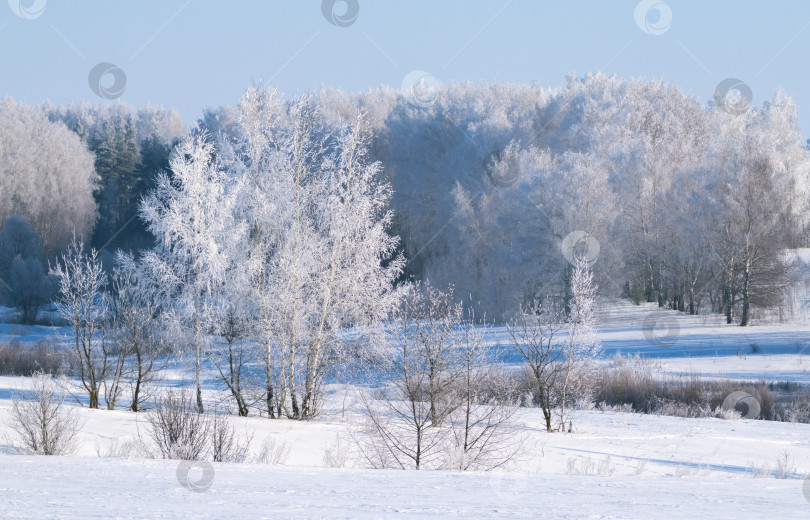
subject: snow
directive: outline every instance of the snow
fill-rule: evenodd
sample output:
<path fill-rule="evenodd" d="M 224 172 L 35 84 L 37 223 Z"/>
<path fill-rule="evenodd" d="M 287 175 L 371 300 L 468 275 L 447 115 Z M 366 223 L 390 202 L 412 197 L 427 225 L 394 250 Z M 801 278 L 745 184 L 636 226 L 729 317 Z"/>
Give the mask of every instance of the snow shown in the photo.
<path fill-rule="evenodd" d="M 666 519 L 677 518 L 758 519 L 763 517 L 800 518 L 807 513 L 808 505 L 802 494 L 800 480 L 643 477 L 566 476 L 518 474 L 344 470 L 226 464 L 214 464 L 214 480 L 209 490 L 200 493 L 187 490 L 176 480 L 177 462 L 158 460 L 141 461 L 72 457 L 1 457 L 0 483 L 4 495 L 0 508 L 4 518 L 193 518 L 197 519 L 250 518 L 379 518 L 395 516 L 411 518 L 625 518 Z"/>
<path fill-rule="evenodd" d="M 525 440 L 526 452 L 506 472 L 476 473 L 376 470 L 325 467 L 323 455 L 327 446 L 346 431 L 347 421 L 338 408 L 344 396 L 335 391 L 325 415 L 310 422 L 229 417 L 239 432 L 253 432 L 252 452 L 256 452 L 265 438 L 290 447 L 289 457 L 281 465 L 210 463 L 215 475 L 210 488 L 198 493 L 183 487 L 177 477 L 178 461 L 111 458 L 98 455 L 146 433 L 144 415 L 131 412 L 79 409 L 84 422 L 80 450 L 72 457 L 39 457 L 0 454 L 0 516 L 4 518 L 65 518 L 80 512 L 83 518 L 272 518 L 285 517 L 378 518 L 400 513 L 409 517 L 520 518 L 552 517 L 559 518 L 759 518 L 777 514 L 784 518 L 800 518 L 810 507 L 802 492 L 802 476 L 810 470 L 810 425 L 759 421 L 679 418 L 612 412 L 574 411 L 574 434 L 544 433 L 540 410 L 520 410 L 514 429 Z M 755 469 L 765 466 L 772 470 L 778 457 L 787 450 L 797 467 L 792 479 L 755 478 Z M 579 467 L 604 465 L 610 474 L 567 474 L 572 459 Z M 0 378 L 0 416 L 8 405 L 8 389 L 21 378 Z M 189 476 L 192 483 L 203 476 L 203 468 L 193 468 Z"/>
<path fill-rule="evenodd" d="M 265 441 L 290 449 L 288 456 L 275 466 L 254 462 L 238 464 L 203 463 L 214 472 L 212 484 L 198 492 L 185 488 L 178 477 L 179 461 L 113 457 L 146 432 L 146 416 L 126 411 L 76 409 L 84 422 L 78 451 L 70 457 L 16 456 L 3 438 L 9 431 L 4 422 L 13 389 L 28 385 L 28 378 L 0 377 L 0 518 L 323 518 L 437 517 L 490 518 L 759 518 L 763 517 L 800 518 L 810 511 L 810 455 L 810 424 L 708 418 L 692 419 L 614 412 L 572 411 L 573 433 L 545 433 L 540 409 L 520 409 L 511 428 L 526 448 L 517 460 L 499 472 L 405 471 L 362 469 L 356 454 L 343 469 L 326 467 L 323 454 L 338 438 L 350 446 L 347 431 L 357 421 L 355 392 L 350 386 L 330 385 L 323 415 L 309 422 L 228 417 L 240 435 L 252 434 L 251 454 L 255 458 Z M 810 326 L 803 324 L 762 325 L 745 329 L 722 324 L 721 318 L 667 314 L 680 325 L 676 340 L 665 347 L 655 346 L 640 330 L 646 315 L 662 312 L 653 307 L 622 304 L 602 316 L 599 334 L 607 352 L 603 363 L 612 363 L 612 355 L 641 353 L 651 358 L 660 375 L 687 373 L 712 378 L 791 380 L 810 383 L 806 342 Z M 788 454 L 796 469 L 785 479 L 774 478 L 777 458 Z M 175 367 L 167 373 L 163 384 L 176 385 L 191 375 Z M 210 380 L 204 387 L 206 400 L 212 404 L 221 397 Z M 504 328 L 491 328 L 487 341 L 506 343 Z M 206 467 L 193 467 L 187 477 L 193 483 L 205 475 Z M 759 353 L 753 353 L 750 344 L 759 345 Z"/>

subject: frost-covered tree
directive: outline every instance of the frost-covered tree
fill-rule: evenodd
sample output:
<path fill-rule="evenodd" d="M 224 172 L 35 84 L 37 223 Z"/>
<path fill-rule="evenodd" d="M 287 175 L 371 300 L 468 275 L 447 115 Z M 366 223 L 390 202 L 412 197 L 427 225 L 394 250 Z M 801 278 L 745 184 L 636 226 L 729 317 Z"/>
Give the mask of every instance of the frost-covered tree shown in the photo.
<path fill-rule="evenodd" d="M 130 387 L 131 402 L 128 408 L 134 412 L 138 412 L 149 395 L 150 386 L 156 381 L 166 364 L 168 349 L 162 325 L 163 316 L 161 312 L 166 305 L 163 299 L 164 295 L 158 281 L 150 276 L 150 271 L 131 255 L 119 251 L 116 257 L 116 265 L 112 273 L 110 304 L 111 322 L 116 347 L 125 360 L 126 379 Z"/>
<path fill-rule="evenodd" d="M 138 176 L 138 144 L 134 120 L 131 114 L 126 113 L 121 116 L 102 121 L 93 136 L 88 142 L 88 146 L 95 155 L 95 169 L 100 178 L 99 185 L 95 193 L 99 209 L 99 220 L 95 230 L 94 241 L 95 247 L 102 247 L 120 237 L 122 229 L 136 213 L 141 180 Z"/>
<path fill-rule="evenodd" d="M 223 283 L 231 252 L 232 237 L 239 234 L 239 226 L 233 220 L 234 195 L 225 182 L 225 175 L 214 154 L 214 147 L 198 134 L 180 144 L 170 164 L 172 176 L 163 173 L 158 178 L 156 188 L 142 202 L 140 213 L 157 240 L 156 248 L 143 256 L 144 264 L 159 282 L 174 305 L 172 314 L 191 338 L 191 348 L 194 356 L 197 408 L 203 413 L 201 381 L 201 361 L 205 348 L 211 308 L 214 304 L 213 297 Z"/>
<path fill-rule="evenodd" d="M 99 408 L 104 382 L 110 368 L 110 354 L 105 344 L 98 336 L 107 312 L 103 290 L 107 280 L 96 250 L 85 251 L 84 243 L 74 238 L 73 243 L 50 270 L 50 274 L 58 278 L 58 290 L 56 306 L 62 316 L 68 323 L 71 329 L 73 347 L 76 353 L 78 375 L 80 384 L 88 396 L 89 408 Z"/>
<path fill-rule="evenodd" d="M 138 109 L 136 113 L 135 126 L 137 134 L 137 142 L 141 143 L 146 140 L 153 137 L 159 139 L 162 144 L 169 146 L 183 138 L 188 131 L 183 122 L 181 117 L 177 111 L 173 109 L 166 109 L 162 107 L 147 104 L 144 108 Z"/>
<path fill-rule="evenodd" d="M 69 245 L 72 234 L 89 239 L 97 218 L 96 205 L 93 199 L 97 178 L 93 164 L 93 156 L 79 138 L 59 122 L 52 123 L 40 109 L 19 104 L 7 97 L 0 101 L 0 221 L 16 214 L 26 219 L 42 239 L 45 256 L 50 257 Z"/>
<path fill-rule="evenodd" d="M 590 398 L 595 382 L 596 375 L 592 364 L 600 349 L 597 333 L 597 287 L 587 261 L 578 260 L 571 274 L 571 293 L 570 310 L 566 318 L 566 335 L 562 348 L 562 355 L 560 372 L 559 403 L 560 431 L 564 430 L 567 416 L 566 409 L 572 394 L 580 398 Z"/>
<path fill-rule="evenodd" d="M 309 418 L 316 414 L 320 384 L 329 363 L 339 357 L 342 327 L 364 323 L 386 315 L 395 300 L 391 285 L 402 269 L 403 259 L 394 255 L 398 240 L 387 233 L 391 220 L 389 186 L 379 181 L 379 165 L 366 160 L 369 137 L 362 115 L 333 131 L 323 126 L 321 115 L 308 96 L 283 105 L 274 91 L 249 89 L 242 101 L 238 143 L 222 155 L 232 178 L 240 180 L 239 220 L 248 223 L 240 250 L 247 252 L 245 283 L 260 316 L 267 381 L 267 406 L 270 417 L 289 405 L 292 418 Z"/>

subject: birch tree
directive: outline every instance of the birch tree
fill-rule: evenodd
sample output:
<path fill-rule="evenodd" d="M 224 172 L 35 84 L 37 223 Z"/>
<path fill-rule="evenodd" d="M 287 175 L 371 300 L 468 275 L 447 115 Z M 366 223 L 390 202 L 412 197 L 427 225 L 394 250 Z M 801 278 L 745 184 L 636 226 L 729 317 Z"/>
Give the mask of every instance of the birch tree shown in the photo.
<path fill-rule="evenodd" d="M 149 276 L 149 272 L 130 254 L 119 252 L 117 256 L 117 267 L 113 270 L 112 283 L 111 310 L 115 318 L 118 348 L 122 350 L 127 359 L 128 378 L 131 386 L 131 402 L 129 407 L 134 413 L 139 411 L 148 394 L 148 388 L 156 379 L 166 363 L 166 359 L 161 360 L 161 356 L 166 353 L 167 349 L 160 331 L 161 323 L 162 292 L 156 281 Z"/>
<path fill-rule="evenodd" d="M 564 341 L 561 364 L 561 386 L 559 399 L 560 405 L 560 430 L 564 431 L 569 393 L 576 385 L 577 394 L 581 396 L 591 393 L 594 377 L 591 362 L 600 350 L 596 329 L 597 318 L 596 311 L 596 303 L 597 287 L 593 280 L 593 275 L 587 262 L 579 259 L 571 274 L 571 294 L 570 311 L 566 319 L 567 336 Z"/>
<path fill-rule="evenodd" d="M 328 360 L 333 360 L 341 344 L 339 329 L 379 318 L 390 310 L 394 301 L 392 283 L 402 270 L 403 259 L 393 256 L 399 240 L 388 234 L 392 214 L 387 206 L 391 195 L 390 187 L 378 180 L 380 165 L 367 161 L 368 132 L 362 115 L 333 132 L 324 127 L 321 114 L 310 98 L 306 96 L 283 106 L 274 91 L 250 89 L 241 103 L 240 142 L 224 155 L 232 177 L 240 178 L 240 219 L 248 222 L 241 249 L 248 252 L 246 283 L 262 322 L 262 338 L 266 371 L 268 416 L 275 417 L 290 405 L 289 416 L 305 420 L 317 414 L 318 391 Z"/>
<path fill-rule="evenodd" d="M 328 351 L 340 343 L 340 329 L 346 326 L 377 320 L 389 314 L 398 299 L 392 284 L 402 271 L 405 259 L 395 255 L 399 239 L 388 234 L 393 215 L 389 207 L 391 187 L 379 180 L 380 164 L 368 162 L 369 133 L 363 115 L 359 114 L 338 132 L 325 163 L 325 174 L 318 186 L 322 191 L 315 199 L 314 224 L 319 240 L 319 254 L 316 258 L 322 262 L 310 278 L 313 282 L 303 296 L 314 304 L 314 313 L 304 318 L 304 323 L 311 324 L 309 341 L 307 346 L 305 387 L 302 405 L 302 418 L 312 417 L 316 410 L 316 391 L 323 375 L 324 359 Z"/>
<path fill-rule="evenodd" d="M 204 135 L 198 134 L 181 143 L 170 163 L 172 177 L 164 173 L 159 175 L 155 189 L 142 201 L 140 214 L 157 240 L 155 249 L 146 253 L 143 259 L 145 265 L 160 281 L 166 293 L 174 303 L 174 315 L 191 337 L 191 348 L 194 356 L 197 409 L 200 413 L 204 412 L 201 385 L 201 361 L 206 343 L 205 332 L 209 324 L 209 309 L 213 304 L 212 299 L 218 286 L 224 283 L 224 276 L 232 249 L 231 237 L 239 230 L 233 219 L 234 196 L 214 154 L 214 147 L 206 141 Z"/>
<path fill-rule="evenodd" d="M 106 311 L 103 292 L 106 281 L 106 277 L 96 251 L 85 252 L 83 243 L 74 239 L 72 244 L 51 269 L 50 274 L 59 278 L 56 307 L 71 327 L 73 347 L 77 355 L 80 384 L 88 396 L 90 408 L 99 408 L 99 401 L 103 383 L 109 368 L 108 352 L 98 336 Z"/>
<path fill-rule="evenodd" d="M 547 432 L 552 432 L 553 408 L 553 392 L 560 375 L 561 350 L 558 336 L 561 331 L 560 313 L 549 304 L 545 305 L 536 303 L 522 312 L 506 326 L 511 339 L 512 345 L 525 362 L 529 370 L 534 388 L 532 404 L 541 408 Z"/>

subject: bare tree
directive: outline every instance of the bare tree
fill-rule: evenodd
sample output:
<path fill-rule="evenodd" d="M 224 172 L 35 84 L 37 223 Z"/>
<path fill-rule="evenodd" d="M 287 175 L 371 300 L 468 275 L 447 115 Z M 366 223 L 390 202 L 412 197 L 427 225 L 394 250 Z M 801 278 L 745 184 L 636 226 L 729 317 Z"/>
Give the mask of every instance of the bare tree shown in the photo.
<path fill-rule="evenodd" d="M 462 305 L 452 299 L 452 287 L 447 292 L 431 287 L 429 283 L 418 283 L 407 288 L 400 312 L 378 350 L 383 353 L 380 369 L 386 376 L 384 386 L 378 389 L 374 398 L 362 393 L 366 421 L 363 430 L 355 435 L 360 451 L 372 467 L 419 468 L 440 467 L 445 464 L 450 433 L 442 424 L 461 403 L 457 385 L 461 376 L 462 358 L 458 355 L 461 344 L 458 326 L 462 316 Z"/>
<path fill-rule="evenodd" d="M 106 373 L 101 385 L 107 410 L 114 410 L 119 397 L 124 393 L 125 377 L 129 369 L 128 362 L 129 353 L 124 343 L 119 340 L 120 332 L 117 328 L 116 320 L 113 312 L 108 312 L 101 324 L 100 343 L 102 351 L 108 362 Z M 107 306 L 110 310 L 110 298 L 106 297 Z"/>
<path fill-rule="evenodd" d="M 452 286 L 445 291 L 432 287 L 428 282 L 413 285 L 404 298 L 395 342 L 402 343 L 399 350 L 412 352 L 422 363 L 421 368 L 426 379 L 425 387 L 421 390 L 425 395 L 429 404 L 429 418 L 433 426 L 441 426 L 445 418 L 460 404 L 455 388 L 461 372 L 461 367 L 465 361 L 460 354 L 462 340 L 458 327 L 462 320 L 462 303 L 454 301 Z"/>
<path fill-rule="evenodd" d="M 116 259 L 118 264 L 112 275 L 111 309 L 116 333 L 116 343 L 119 355 L 125 356 L 127 375 L 131 390 L 131 403 L 129 407 L 134 412 L 139 411 L 147 397 L 147 387 L 155 381 L 168 362 L 168 348 L 165 344 L 165 335 L 161 321 L 162 291 L 149 271 L 129 254 L 119 252 Z"/>
<path fill-rule="evenodd" d="M 362 400 L 366 419 L 360 430 L 351 432 L 361 454 L 372 467 L 416 468 L 452 468 L 464 470 L 492 470 L 505 464 L 520 451 L 520 439 L 508 427 L 516 408 L 507 398 L 511 394 L 490 354 L 494 354 L 483 342 L 483 331 L 475 325 L 473 318 L 462 320 L 460 303 L 452 301 L 452 291 L 441 291 L 424 284 L 416 284 L 405 298 L 402 313 L 379 349 L 388 356 L 375 365 L 385 376 L 385 384 L 372 394 L 362 393 Z"/>
<path fill-rule="evenodd" d="M 56 305 L 60 313 L 68 322 L 72 328 L 74 348 L 76 352 L 81 385 L 88 394 L 90 408 L 98 408 L 102 386 L 109 367 L 108 351 L 98 344 L 97 334 L 106 313 L 102 290 L 107 280 L 96 251 L 84 252 L 84 244 L 74 238 L 72 243 L 49 273 L 59 278 L 59 289 Z"/>
<path fill-rule="evenodd" d="M 76 412 L 65 405 L 65 394 L 59 390 L 49 374 L 38 372 L 33 374 L 31 388 L 13 395 L 7 423 L 12 432 L 10 443 L 37 454 L 48 455 L 62 455 L 72 453 L 76 447 L 76 437 L 83 425 Z"/>
<path fill-rule="evenodd" d="M 417 366 L 422 362 L 403 343 L 398 358 L 391 367 L 400 376 L 388 387 L 379 389 L 373 397 L 365 393 L 361 393 L 366 420 L 360 429 L 351 433 L 360 453 L 369 465 L 375 468 L 418 469 L 427 468 L 440 468 L 443 464 L 448 429 L 432 428 L 428 402 L 422 398 L 427 379 L 425 372 Z"/>
<path fill-rule="evenodd" d="M 559 311 L 554 310 L 550 304 L 543 305 L 536 303 L 525 310 L 506 326 L 511 337 L 513 347 L 523 358 L 529 370 L 535 388 L 531 402 L 542 409 L 547 431 L 552 432 L 552 422 L 553 390 L 560 374 L 560 362 L 564 356 L 557 335 L 562 327 Z"/>
<path fill-rule="evenodd" d="M 492 470 L 503 466 L 513 459 L 522 449 L 521 439 L 509 426 L 519 403 L 511 402 L 509 397 L 512 393 L 496 360 L 499 354 L 484 345 L 485 325 L 476 326 L 473 314 L 471 310 L 467 318 L 461 323 L 463 362 L 458 386 L 461 400 L 461 404 L 450 417 L 455 456 L 449 462 L 448 466 L 462 470 Z"/>

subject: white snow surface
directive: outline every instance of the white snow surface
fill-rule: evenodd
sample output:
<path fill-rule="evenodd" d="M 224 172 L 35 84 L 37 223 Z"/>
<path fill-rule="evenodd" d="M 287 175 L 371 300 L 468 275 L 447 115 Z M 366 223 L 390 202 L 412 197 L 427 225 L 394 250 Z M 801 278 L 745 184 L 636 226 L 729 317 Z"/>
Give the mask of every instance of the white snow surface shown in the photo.
<path fill-rule="evenodd" d="M 191 468 L 187 478 L 192 482 L 212 476 L 211 484 L 196 492 L 182 485 L 183 467 L 178 461 L 146 459 L 122 449 L 146 433 L 146 416 L 122 410 L 91 410 L 74 405 L 84 422 L 78 450 L 71 457 L 16 456 L 5 439 L 10 429 L 4 424 L 13 390 L 28 385 L 28 378 L 0 377 L 0 518 L 240 518 L 441 518 L 637 518 L 644 519 L 701 518 L 778 518 L 786 520 L 810 517 L 810 425 L 710 418 L 691 419 L 614 412 L 574 411 L 572 433 L 545 433 L 541 411 L 521 408 L 513 422 L 514 436 L 523 440 L 525 451 L 503 471 L 481 472 L 371 470 L 362 468 L 356 453 L 340 468 L 326 467 L 324 453 L 339 438 L 349 446 L 348 429 L 357 422 L 356 395 L 350 386 L 330 385 L 323 415 L 309 422 L 228 417 L 240 434 L 252 434 L 251 454 L 255 457 L 266 440 L 290 451 L 280 464 L 243 463 L 239 464 L 207 463 Z M 660 311 L 651 306 L 621 305 L 601 317 L 600 337 L 606 352 L 605 364 L 616 352 L 654 357 L 662 375 L 687 373 L 712 378 L 810 382 L 809 357 L 810 324 L 796 323 L 743 328 L 722 324 L 722 318 L 669 314 L 679 325 L 676 339 L 663 346 L 650 343 L 642 331 L 644 318 Z M 2 326 L 0 332 L 27 339 L 47 335 L 47 327 L 30 330 Z M 775 477 L 776 460 L 786 454 L 795 468 L 783 479 Z M 163 384 L 178 385 L 189 376 L 176 368 L 168 372 Z M 204 394 L 209 403 L 218 403 L 221 395 L 209 380 Z M 506 330 L 495 328 L 487 341 L 506 343 Z M 573 466 L 589 474 L 571 474 Z"/>
<path fill-rule="evenodd" d="M 741 478 L 728 479 L 705 477 L 621 477 L 397 471 L 347 470 L 229 464 L 216 464 L 213 486 L 203 493 L 190 492 L 177 483 L 175 462 L 159 460 L 142 461 L 72 457 L 4 457 L 0 482 L 3 494 L 0 511 L 7 519 L 60 518 L 163 518 L 167 519 L 286 518 L 554 518 L 558 519 L 613 518 L 666 519 L 678 518 L 739 519 L 781 518 L 788 519 L 807 518 L 809 505 L 801 493 L 801 481 Z"/>
<path fill-rule="evenodd" d="M 104 453 L 146 434 L 144 415 L 121 411 L 79 409 L 84 424 L 79 452 L 69 458 L 0 454 L 0 518 L 382 518 L 396 516 L 419 518 L 689 518 L 802 518 L 810 515 L 810 503 L 803 493 L 804 475 L 810 471 L 810 425 L 745 420 L 691 419 L 614 412 L 578 411 L 573 414 L 574 433 L 545 433 L 539 410 L 521 410 L 514 425 L 515 435 L 524 438 L 525 452 L 504 471 L 482 472 L 369 470 L 356 467 L 326 468 L 323 455 L 328 445 L 345 434 L 353 414 L 341 410 L 343 395 L 335 391 L 324 416 L 309 422 L 230 417 L 238 432 L 253 432 L 252 452 L 256 454 L 265 438 L 289 447 L 289 455 L 280 465 L 208 463 L 213 477 L 210 487 L 198 492 L 184 488 L 179 478 L 179 461 L 106 457 Z M 786 480 L 773 476 L 777 459 L 786 451 L 797 468 Z M 187 477 L 194 483 L 205 475 L 203 466 L 192 467 Z M 568 474 L 571 461 L 579 467 L 591 466 L 590 474 Z M 5 388 L 22 381 L 4 377 L 0 383 Z M 9 400 L 0 401 L 0 416 L 4 415 Z"/>

